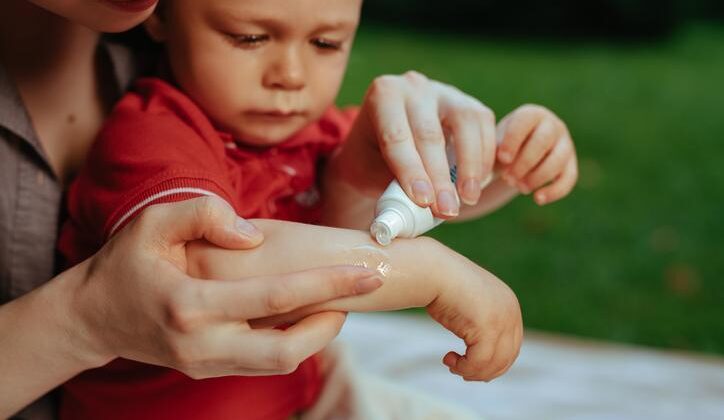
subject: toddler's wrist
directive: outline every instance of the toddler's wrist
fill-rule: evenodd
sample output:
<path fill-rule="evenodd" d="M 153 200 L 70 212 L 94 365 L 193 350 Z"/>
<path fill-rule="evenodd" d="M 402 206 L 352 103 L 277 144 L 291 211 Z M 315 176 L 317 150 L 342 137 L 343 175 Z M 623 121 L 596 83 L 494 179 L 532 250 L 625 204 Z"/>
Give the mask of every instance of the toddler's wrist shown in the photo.
<path fill-rule="evenodd" d="M 430 296 L 427 307 L 440 299 L 449 287 L 453 285 L 449 274 L 451 269 L 450 258 L 451 250 L 435 239 L 425 236 L 421 236 L 413 240 L 415 248 L 425 250 L 421 253 L 417 252 L 421 257 L 417 275 L 419 279 L 424 279 L 426 286 L 429 290 L 429 296 Z"/>

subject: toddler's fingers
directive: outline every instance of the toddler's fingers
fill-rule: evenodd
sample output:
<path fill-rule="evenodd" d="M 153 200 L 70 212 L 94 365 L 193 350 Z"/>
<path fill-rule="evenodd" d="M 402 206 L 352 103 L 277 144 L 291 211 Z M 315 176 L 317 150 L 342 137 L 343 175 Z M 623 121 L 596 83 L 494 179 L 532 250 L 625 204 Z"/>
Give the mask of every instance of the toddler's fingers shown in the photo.
<path fill-rule="evenodd" d="M 452 372 L 464 377 L 468 377 L 477 380 L 485 380 L 493 372 L 499 368 L 499 366 L 492 366 L 490 362 L 493 362 L 497 346 L 501 336 L 499 335 L 489 336 L 471 345 L 469 345 L 464 356 L 457 358 L 454 365 L 450 367 Z"/>
<path fill-rule="evenodd" d="M 534 105 L 523 105 L 506 118 L 497 154 L 498 159 L 504 164 L 510 164 L 514 162 L 521 147 L 531 134 L 534 129 L 545 116 L 545 108 Z"/>
<path fill-rule="evenodd" d="M 543 119 L 535 129 L 529 140 L 523 145 L 510 169 L 508 169 L 509 173 L 517 180 L 522 180 L 528 172 L 536 166 L 546 155 L 555 144 L 555 140 L 559 138 L 558 128 L 555 121 L 551 119 Z M 524 188 L 522 192 L 527 194 L 531 191 Z"/>
<path fill-rule="evenodd" d="M 418 97 L 408 102 L 408 117 L 415 140 L 415 144 L 425 169 L 432 182 L 435 194 L 433 212 L 437 215 L 450 217 L 459 214 L 459 205 L 455 192 L 455 188 L 450 178 L 450 168 L 447 160 L 445 136 L 441 125 L 436 102 Z"/>
<path fill-rule="evenodd" d="M 416 147 L 407 116 L 403 95 L 393 83 L 387 83 L 384 78 L 378 78 L 368 93 L 366 100 L 370 103 L 369 116 L 378 138 L 382 154 L 390 169 L 399 181 L 401 186 L 410 197 L 420 206 L 428 206 L 434 202 L 434 190 Z"/>
<path fill-rule="evenodd" d="M 491 380 L 500 377 L 509 370 L 516 360 L 520 352 L 522 337 L 522 327 L 517 326 L 514 332 L 506 336 L 502 342 L 500 347 L 500 351 L 496 352 L 496 355 L 506 355 L 501 361 L 502 367 L 491 375 Z"/>
<path fill-rule="evenodd" d="M 555 181 L 539 190 L 535 194 L 535 200 L 537 204 L 542 205 L 550 203 L 565 197 L 572 189 L 576 182 L 578 175 L 577 163 L 575 157 L 574 157 L 568 161 L 563 171 Z"/>
<path fill-rule="evenodd" d="M 452 370 L 455 366 L 457 364 L 457 360 L 462 357 L 458 353 L 451 351 L 444 356 L 442 361 L 444 365 L 451 369 Z"/>
<path fill-rule="evenodd" d="M 534 191 L 556 178 L 562 171 L 573 152 L 570 141 L 566 138 L 561 138 L 556 144 L 540 165 L 534 169 L 524 178 L 523 182 L 528 189 Z"/>

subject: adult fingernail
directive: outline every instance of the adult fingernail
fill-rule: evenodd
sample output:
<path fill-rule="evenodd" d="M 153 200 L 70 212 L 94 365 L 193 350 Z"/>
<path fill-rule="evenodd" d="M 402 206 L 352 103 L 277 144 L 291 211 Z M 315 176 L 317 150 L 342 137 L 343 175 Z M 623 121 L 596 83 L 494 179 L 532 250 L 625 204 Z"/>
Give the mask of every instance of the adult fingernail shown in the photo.
<path fill-rule="evenodd" d="M 547 197 L 546 196 L 544 193 L 538 193 L 535 195 L 535 199 L 538 205 L 544 205 L 546 202 Z"/>
<path fill-rule="evenodd" d="M 242 218 L 238 217 L 235 222 L 235 227 L 238 232 L 242 235 L 248 237 L 255 237 L 261 234 L 261 233 L 253 224 Z"/>
<path fill-rule="evenodd" d="M 465 203 L 469 205 L 476 205 L 480 194 L 481 187 L 479 186 L 482 184 L 473 178 L 471 178 L 466 180 L 463 184 L 462 199 Z"/>
<path fill-rule="evenodd" d="M 455 196 L 451 191 L 446 190 L 439 193 L 437 203 L 439 212 L 446 216 L 457 216 L 459 212 L 459 206 Z"/>
<path fill-rule="evenodd" d="M 383 283 L 379 276 L 375 275 L 370 276 L 361 278 L 356 283 L 354 290 L 356 294 L 365 294 L 375 290 L 380 287 Z"/>
<path fill-rule="evenodd" d="M 492 182 L 493 178 L 493 174 L 491 172 L 487 177 L 480 182 L 480 188 L 481 190 L 485 188 Z"/>
<path fill-rule="evenodd" d="M 415 180 L 412 184 L 413 195 L 418 202 L 425 205 L 430 205 L 433 201 L 433 189 L 430 183 L 426 181 L 422 180 Z"/>

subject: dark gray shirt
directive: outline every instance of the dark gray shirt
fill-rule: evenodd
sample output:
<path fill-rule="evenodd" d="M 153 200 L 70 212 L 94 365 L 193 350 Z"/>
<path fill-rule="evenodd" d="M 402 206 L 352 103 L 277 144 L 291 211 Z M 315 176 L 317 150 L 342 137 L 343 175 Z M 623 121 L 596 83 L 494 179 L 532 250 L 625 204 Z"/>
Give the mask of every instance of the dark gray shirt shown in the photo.
<path fill-rule="evenodd" d="M 0 305 L 24 294 L 52 278 L 56 270 L 55 248 L 60 219 L 63 185 L 54 174 L 18 91 L 0 64 Z M 118 98 L 127 87 L 134 73 L 134 64 L 128 51 L 123 47 L 103 42 L 99 46 L 100 60 L 106 60 L 111 66 L 116 82 L 115 93 Z M 54 418 L 50 398 L 44 398 L 17 415 L 21 418 L 36 419 Z"/>

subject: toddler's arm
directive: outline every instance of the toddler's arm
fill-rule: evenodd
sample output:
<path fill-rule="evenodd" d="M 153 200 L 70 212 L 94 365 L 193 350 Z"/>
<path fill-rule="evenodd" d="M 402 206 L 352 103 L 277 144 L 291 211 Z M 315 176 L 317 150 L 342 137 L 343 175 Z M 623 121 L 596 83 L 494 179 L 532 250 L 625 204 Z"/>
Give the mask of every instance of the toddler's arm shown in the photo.
<path fill-rule="evenodd" d="M 452 252 L 430 238 L 420 238 L 416 240 L 399 240 L 387 247 L 377 246 L 367 233 L 360 231 L 325 227 L 273 220 L 256 219 L 250 221 L 264 233 L 264 243 L 257 248 L 241 252 L 227 251 L 204 242 L 195 242 L 187 248 L 189 263 L 189 274 L 200 278 L 223 279 L 284 273 L 331 265 L 360 265 L 376 269 L 384 284 L 375 294 L 374 299 L 362 299 L 361 295 L 354 299 L 337 301 L 332 309 L 350 311 L 366 311 L 393 310 L 414 307 L 425 307 L 438 296 L 444 266 L 435 264 L 431 260 L 443 261 Z"/>
<path fill-rule="evenodd" d="M 510 366 L 517 355 L 522 335 L 522 323 L 517 300 L 511 290 L 496 277 L 460 255 L 429 238 L 401 239 L 384 248 L 377 246 L 365 232 L 267 220 L 253 220 L 254 224 L 264 232 L 265 242 L 256 249 L 238 252 L 219 249 L 201 242 L 190 245 L 187 250 L 190 274 L 198 277 L 216 279 L 289 272 L 326 265 L 355 264 L 376 268 L 384 282 L 381 287 L 367 296 L 356 296 L 306 308 L 281 318 L 269 319 L 259 324 L 270 325 L 301 318 L 307 314 L 328 310 L 349 311 L 378 311 L 417 307 L 426 307 L 433 318 L 465 341 L 467 345 L 466 356 L 461 356 L 452 352 L 445 356 L 444 362 L 455 373 L 472 380 L 488 380 L 500 375 Z M 273 302 L 283 310 L 286 302 Z"/>

